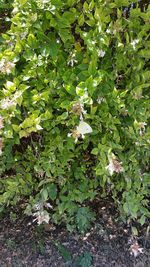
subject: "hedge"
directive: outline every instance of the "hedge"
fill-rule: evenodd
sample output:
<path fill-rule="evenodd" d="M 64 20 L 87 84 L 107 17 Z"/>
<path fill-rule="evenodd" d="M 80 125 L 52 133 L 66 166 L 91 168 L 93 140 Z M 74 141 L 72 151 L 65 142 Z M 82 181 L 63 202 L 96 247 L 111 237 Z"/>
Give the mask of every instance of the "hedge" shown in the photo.
<path fill-rule="evenodd" d="M 149 115 L 149 96 L 150 74 L 148 66 L 150 51 L 149 33 L 150 12 L 148 4 L 141 1 L 119 0 L 65 0 L 13 0 L 10 29 L 3 33 L 0 51 L 0 141 L 1 211 L 10 206 L 16 206 L 23 202 L 24 212 L 29 215 L 33 215 L 38 224 L 51 221 L 57 224 L 64 222 L 69 230 L 77 229 L 81 232 L 86 230 L 95 217 L 91 204 L 97 199 L 111 197 L 117 206 L 123 219 L 130 221 L 137 221 L 143 224 L 150 217 L 149 204 L 150 182 L 149 170 L 150 150 L 150 133 L 148 125 Z"/>

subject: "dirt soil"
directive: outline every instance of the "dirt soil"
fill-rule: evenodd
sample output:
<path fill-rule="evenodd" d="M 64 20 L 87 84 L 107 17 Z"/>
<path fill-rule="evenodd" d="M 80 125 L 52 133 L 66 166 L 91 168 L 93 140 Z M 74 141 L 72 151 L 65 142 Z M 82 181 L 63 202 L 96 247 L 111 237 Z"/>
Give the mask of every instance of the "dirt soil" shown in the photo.
<path fill-rule="evenodd" d="M 147 225 L 138 231 L 139 233 L 137 237 L 133 237 L 131 233 L 131 227 L 123 223 L 116 220 L 117 214 L 111 202 L 102 202 L 96 204 L 97 219 L 90 231 L 83 236 L 76 233 L 68 233 L 65 227 L 61 226 L 57 227 L 53 225 L 38 226 L 33 222 L 33 218 L 27 217 L 18 213 L 5 214 L 1 219 L 0 228 L 0 267 L 81 267 L 150 267 L 150 240 Z"/>

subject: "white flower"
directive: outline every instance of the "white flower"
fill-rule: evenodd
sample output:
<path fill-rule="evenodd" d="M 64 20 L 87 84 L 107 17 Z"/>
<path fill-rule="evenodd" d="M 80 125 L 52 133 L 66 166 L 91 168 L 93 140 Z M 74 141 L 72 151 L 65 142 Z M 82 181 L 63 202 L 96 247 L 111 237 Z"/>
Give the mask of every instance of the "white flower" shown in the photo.
<path fill-rule="evenodd" d="M 1 108 L 4 109 L 9 109 L 7 108 L 11 107 L 15 105 L 14 101 L 9 99 L 10 98 L 7 98 L 3 99 L 0 103 Z"/>
<path fill-rule="evenodd" d="M 3 119 L 0 115 L 0 128 L 1 130 L 4 126 L 3 121 Z"/>
<path fill-rule="evenodd" d="M 90 133 L 92 133 L 93 130 L 92 130 L 91 126 L 82 120 L 81 120 L 79 124 L 79 126 L 77 126 L 75 130 L 72 130 L 72 133 L 68 133 L 68 137 L 72 137 L 71 136 L 75 139 L 75 143 L 77 142 L 80 137 L 82 137 L 84 139 L 85 136 L 83 135 Z"/>
<path fill-rule="evenodd" d="M 106 168 L 109 172 L 111 176 L 112 176 L 114 172 L 119 173 L 123 172 L 124 170 L 122 166 L 122 163 L 117 160 L 114 155 L 113 155 L 111 159 L 109 160 L 109 164 L 110 165 L 106 166 Z"/>
<path fill-rule="evenodd" d="M 40 211 L 38 211 L 32 215 L 36 217 L 33 221 L 37 221 L 37 222 L 39 225 L 43 223 L 44 222 L 49 223 L 50 218 L 48 212 L 44 210 Z"/>
<path fill-rule="evenodd" d="M 100 57 L 104 57 L 105 55 L 105 51 L 101 50 L 98 51 L 98 56 Z"/>
<path fill-rule="evenodd" d="M 148 124 L 144 122 L 141 122 L 139 123 L 140 127 L 140 136 L 143 136 L 145 132 L 145 126 Z"/>
<path fill-rule="evenodd" d="M 71 53 L 70 56 L 69 61 L 68 59 L 67 65 L 70 65 L 71 67 L 75 66 L 73 65 L 78 62 L 75 58 L 76 57 L 75 53 Z"/>
<path fill-rule="evenodd" d="M 139 43 L 139 39 L 136 39 L 132 41 L 131 44 L 131 46 L 132 44 L 134 51 L 136 47 L 136 43 L 137 45 Z"/>
<path fill-rule="evenodd" d="M 14 105 L 14 104 L 13 100 L 8 99 L 10 98 L 6 98 L 0 101 L 0 107 L 3 109 L 7 109 L 12 106 Z"/>
<path fill-rule="evenodd" d="M 111 33 L 110 29 L 108 29 L 107 28 L 106 33 L 109 33 L 107 34 Z"/>
<path fill-rule="evenodd" d="M 0 138 L 0 157 L 2 154 L 3 142 L 2 138 Z"/>
<path fill-rule="evenodd" d="M 105 98 L 103 97 L 98 97 L 97 99 L 97 103 L 100 104 L 103 102 L 105 102 Z"/>
<path fill-rule="evenodd" d="M 93 133 L 91 132 L 93 131 L 90 125 L 83 121 L 80 121 L 79 126 L 77 126 L 77 131 L 82 135 L 89 133 Z"/>
<path fill-rule="evenodd" d="M 42 202 L 38 202 L 33 206 L 34 210 L 42 210 L 43 208 L 43 203 Z"/>

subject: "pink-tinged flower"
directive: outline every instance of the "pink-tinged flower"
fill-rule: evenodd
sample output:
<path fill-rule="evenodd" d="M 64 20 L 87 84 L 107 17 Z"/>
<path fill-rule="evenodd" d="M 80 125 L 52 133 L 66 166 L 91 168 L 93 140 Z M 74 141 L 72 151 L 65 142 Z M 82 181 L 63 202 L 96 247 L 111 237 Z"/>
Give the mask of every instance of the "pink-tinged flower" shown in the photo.
<path fill-rule="evenodd" d="M 143 136 L 145 132 L 145 126 L 148 124 L 144 122 L 140 122 L 139 124 L 140 128 L 140 136 Z"/>
<path fill-rule="evenodd" d="M 140 248 L 138 242 L 136 242 L 130 246 L 131 254 L 135 256 L 133 257 L 137 257 L 139 254 L 143 253 L 143 248 Z"/>
<path fill-rule="evenodd" d="M 123 172 L 124 170 L 122 166 L 122 162 L 119 162 L 114 156 L 109 160 L 109 164 L 110 165 L 106 166 L 106 168 L 109 172 L 111 176 L 112 176 L 114 172 L 119 173 Z"/>
<path fill-rule="evenodd" d="M 1 130 L 4 126 L 3 121 L 3 119 L 0 115 L 0 128 Z"/>
<path fill-rule="evenodd" d="M 0 157 L 2 155 L 3 143 L 3 141 L 1 137 L 0 139 Z"/>

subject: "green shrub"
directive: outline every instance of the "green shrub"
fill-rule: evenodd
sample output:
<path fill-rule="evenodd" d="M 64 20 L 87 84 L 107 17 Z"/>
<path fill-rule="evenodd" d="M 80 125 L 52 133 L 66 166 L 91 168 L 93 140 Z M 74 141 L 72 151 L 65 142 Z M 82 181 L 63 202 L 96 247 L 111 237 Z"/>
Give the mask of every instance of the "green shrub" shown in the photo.
<path fill-rule="evenodd" d="M 110 193 L 118 206 L 122 215 L 135 220 L 139 220 L 142 225 L 146 217 L 150 217 L 148 202 L 150 179 L 148 172 L 150 135 L 148 128 L 149 105 L 148 94 L 150 72 L 148 68 L 149 51 L 150 43 L 148 39 L 149 21 L 149 8 L 138 3 L 138 1 L 122 0 L 109 1 L 89 0 L 84 1 L 70 0 L 63 1 L 59 0 L 14 0 L 10 30 L 2 35 L 3 41 L 0 52 L 0 76 L 1 80 L 0 103 L 0 155 L 1 195 L 0 199 L 2 206 L 9 205 L 16 205 L 21 199 L 25 199 L 26 207 L 25 213 L 34 215 L 39 224 L 50 219 L 56 223 L 65 222 L 70 230 L 76 226 L 80 231 L 84 231 L 94 217 L 87 204 L 98 197 L 105 197 Z"/>

